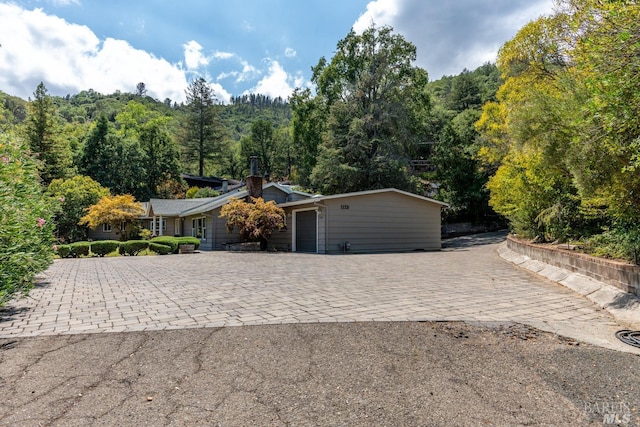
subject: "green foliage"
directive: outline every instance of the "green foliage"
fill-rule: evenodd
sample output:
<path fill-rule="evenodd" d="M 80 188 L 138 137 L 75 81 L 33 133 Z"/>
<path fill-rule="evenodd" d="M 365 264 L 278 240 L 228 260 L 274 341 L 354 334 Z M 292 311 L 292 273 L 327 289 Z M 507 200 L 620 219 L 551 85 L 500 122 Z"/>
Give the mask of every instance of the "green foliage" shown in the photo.
<path fill-rule="evenodd" d="M 178 241 L 178 245 L 185 244 L 191 244 L 195 245 L 195 249 L 197 250 L 199 248 L 201 241 L 199 238 L 188 236 L 184 236 L 180 237 L 176 237 L 177 241 Z"/>
<path fill-rule="evenodd" d="M 58 208 L 56 212 L 55 222 L 57 227 L 56 234 L 59 241 L 64 242 L 70 242 L 86 239 L 87 235 L 86 227 L 83 227 L 78 224 L 80 220 L 86 213 L 86 209 L 95 204 L 103 197 L 109 195 L 109 190 L 103 187 L 97 182 L 86 176 L 79 175 L 69 179 L 56 179 L 52 181 L 47 190 L 47 194 L 57 203 Z"/>
<path fill-rule="evenodd" d="M 160 101 L 130 93 L 116 92 L 108 95 L 89 90 L 65 97 L 45 96 L 50 103 L 52 136 L 65 150 L 67 162 L 72 155 L 73 164 L 61 178 L 75 175 L 76 171 L 95 180 L 113 192 L 133 194 L 138 200 L 146 200 L 151 197 L 172 198 L 184 197 L 185 189 L 179 177 L 179 172 L 193 172 L 198 170 L 199 157 L 186 155 L 195 146 L 189 142 L 188 119 L 192 112 L 189 105 L 178 105 L 169 100 Z M 240 139 L 250 135 L 252 122 L 261 119 L 273 123 L 275 141 L 287 151 L 290 133 L 289 122 L 291 114 L 289 104 L 280 98 L 272 99 L 263 95 L 252 94 L 232 98 L 232 103 L 224 105 L 213 102 L 215 136 L 220 137 L 207 150 L 203 171 L 205 175 L 221 176 L 243 180 L 248 169 L 247 159 L 240 155 Z M 10 129 L 23 131 L 28 108 L 35 106 L 35 100 L 30 103 L 0 92 L 0 130 Z M 288 152 L 275 159 L 273 176 L 284 177 L 295 164 L 296 152 Z M 183 164 L 178 163 L 181 149 Z M 56 173 L 62 171 L 54 168 Z"/>
<path fill-rule="evenodd" d="M 63 244 L 61 245 L 54 245 L 54 252 L 61 258 L 65 258 L 69 256 L 71 252 L 71 247 L 67 244 Z"/>
<path fill-rule="evenodd" d="M 199 198 L 216 197 L 220 195 L 219 192 L 209 187 L 205 187 L 201 188 L 196 186 L 189 188 L 186 193 L 186 198 L 190 199 L 191 198 Z"/>
<path fill-rule="evenodd" d="M 222 127 L 217 117 L 217 100 L 212 89 L 203 77 L 199 77 L 192 81 L 185 92 L 187 100 L 184 138 L 182 144 L 186 163 L 197 161 L 198 165 L 198 172 L 199 176 L 204 176 L 205 161 L 218 161 L 221 153 L 221 144 L 223 140 Z"/>
<path fill-rule="evenodd" d="M 150 242 L 165 245 L 170 247 L 172 253 L 177 253 L 178 251 L 179 240 L 176 237 L 168 236 L 159 236 L 151 239 Z"/>
<path fill-rule="evenodd" d="M 605 231 L 586 240 L 585 244 L 582 248 L 592 255 L 623 260 L 637 264 L 640 264 L 640 228 L 636 227 L 617 227 L 613 229 Z"/>
<path fill-rule="evenodd" d="M 34 99 L 29 105 L 29 114 L 27 118 L 26 135 L 32 152 L 37 153 L 40 161 L 39 166 L 40 176 L 45 185 L 57 178 L 63 178 L 71 174 L 71 152 L 67 142 L 61 138 L 57 112 L 44 84 L 41 82 L 34 93 Z"/>
<path fill-rule="evenodd" d="M 178 253 L 179 249 L 179 245 L 184 244 L 191 244 L 195 245 L 195 249 L 199 248 L 201 242 L 198 238 L 187 236 L 180 237 L 164 236 L 158 236 L 150 240 L 151 243 L 155 243 L 171 247 L 171 253 Z"/>
<path fill-rule="evenodd" d="M 320 97 L 312 97 L 310 88 L 304 89 L 296 89 L 291 97 L 292 119 L 292 126 L 293 130 L 292 141 L 292 145 L 295 149 L 297 160 L 294 177 L 294 181 L 304 186 L 309 186 L 311 183 L 311 173 L 317 162 L 318 148 L 321 144 L 323 131 L 326 120 L 326 110 L 322 107 L 322 103 Z"/>
<path fill-rule="evenodd" d="M 516 231 L 526 236 L 561 241 L 597 235 L 603 230 L 618 230 L 618 224 L 637 224 L 640 207 L 640 176 L 635 169 L 640 133 L 640 100 L 635 80 L 640 70 L 640 45 L 636 42 L 640 36 L 640 10 L 634 2 L 603 2 L 596 0 L 559 0 L 556 14 L 529 23 L 501 48 L 498 65 L 505 80 L 497 95 L 497 102 L 486 104 L 477 126 L 484 140 L 478 154 L 495 173 L 489 183 L 492 207 L 508 217 Z M 591 241 L 604 243 L 621 232 L 607 233 Z"/>
<path fill-rule="evenodd" d="M 54 225 L 52 219 L 54 207 L 52 201 L 41 191 L 36 163 L 28 154 L 28 150 L 23 142 L 8 132 L 0 135 L 0 209 L 0 305 L 4 304 L 16 293 L 26 294 L 31 287 L 35 275 L 48 267 L 53 259 L 53 231 Z"/>
<path fill-rule="evenodd" d="M 74 258 L 78 258 L 84 256 L 89 256 L 91 248 L 91 242 L 85 241 L 78 241 L 80 242 L 75 242 L 68 245 L 70 250 L 69 255 Z"/>
<path fill-rule="evenodd" d="M 119 251 L 120 255 L 131 256 L 137 256 L 141 252 L 148 248 L 149 248 L 150 242 L 146 240 L 128 240 L 130 241 L 121 242 L 119 247 Z"/>
<path fill-rule="evenodd" d="M 119 249 L 120 242 L 111 240 L 106 240 L 102 241 L 97 241 L 91 242 L 90 247 L 91 253 L 100 257 L 103 257 Z"/>
<path fill-rule="evenodd" d="M 148 248 L 153 252 L 154 252 L 159 255 L 164 255 L 172 253 L 172 247 L 170 246 L 154 242 L 150 242 Z"/>
<path fill-rule="evenodd" d="M 429 96 L 425 89 L 428 79 L 425 70 L 411 66 L 416 57 L 416 47 L 388 27 L 379 28 L 372 26 L 359 35 L 352 31 L 338 43 L 336 53 L 329 64 L 323 57 L 313 71 L 312 81 L 317 85 L 317 92 L 322 104 L 327 106 L 327 121 L 322 133 L 322 142 L 319 147 L 317 162 L 311 176 L 311 183 L 323 192 L 329 194 L 341 192 L 391 187 L 412 191 L 417 191 L 417 181 L 412 177 L 411 158 L 420 142 L 426 138 L 426 129 L 422 122 L 430 108 Z M 308 132 L 303 129 L 299 133 Z"/>
<path fill-rule="evenodd" d="M 128 223 L 136 222 L 140 216 L 144 214 L 145 210 L 141 204 L 135 201 L 133 196 L 126 194 L 125 195 L 109 196 L 102 197 L 96 204 L 90 206 L 87 211 L 87 214 L 80 219 L 80 225 L 86 225 L 93 229 L 95 229 L 103 224 L 108 224 L 120 234 L 124 240 L 125 236 L 125 230 Z"/>
<path fill-rule="evenodd" d="M 290 176 L 290 171 L 292 162 L 291 151 L 291 140 L 288 128 L 278 128 L 277 130 L 271 122 L 262 119 L 258 119 L 252 123 L 250 135 L 241 139 L 241 154 L 243 158 L 248 159 L 252 156 L 257 156 L 259 161 L 262 174 L 266 177 L 273 178 L 288 179 Z"/>
<path fill-rule="evenodd" d="M 17 97 L 11 96 L 0 91 L 0 130 L 8 129 L 10 127 L 22 123 L 25 119 L 27 115 L 28 106 L 27 102 Z"/>

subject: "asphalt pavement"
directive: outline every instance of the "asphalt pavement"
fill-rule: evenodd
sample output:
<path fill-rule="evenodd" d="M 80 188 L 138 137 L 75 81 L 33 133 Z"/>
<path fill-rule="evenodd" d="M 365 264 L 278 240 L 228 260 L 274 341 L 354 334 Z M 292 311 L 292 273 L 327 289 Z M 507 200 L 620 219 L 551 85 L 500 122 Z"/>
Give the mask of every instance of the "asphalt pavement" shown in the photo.
<path fill-rule="evenodd" d="M 266 425 L 510 425 L 640 425 L 640 360 L 635 349 L 616 340 L 613 333 L 621 327 L 612 316 L 580 294 L 507 262 L 497 255 L 501 235 L 488 235 L 448 242 L 442 252 L 426 253 L 326 256 L 285 253 L 244 253 L 204 252 L 188 255 L 57 260 L 28 298 L 16 300 L 0 311 L 0 380 L 5 395 L 0 404 L 0 426 L 220 425 L 225 426 Z"/>

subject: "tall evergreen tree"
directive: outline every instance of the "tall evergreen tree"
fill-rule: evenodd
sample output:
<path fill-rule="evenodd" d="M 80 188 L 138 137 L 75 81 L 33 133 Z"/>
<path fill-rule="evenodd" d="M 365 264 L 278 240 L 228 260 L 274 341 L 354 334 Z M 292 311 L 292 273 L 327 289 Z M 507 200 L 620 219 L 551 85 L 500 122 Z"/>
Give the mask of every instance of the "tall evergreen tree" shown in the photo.
<path fill-rule="evenodd" d="M 200 176 L 204 175 L 205 160 L 212 160 L 220 158 L 220 147 L 222 138 L 220 125 L 217 121 L 215 106 L 217 102 L 214 92 L 204 78 L 200 77 L 191 82 L 186 91 L 187 107 L 187 122 L 186 135 L 183 144 L 185 159 L 188 162 L 198 161 L 198 172 Z"/>
<path fill-rule="evenodd" d="M 150 198 L 158 195 L 158 189 L 162 183 L 168 180 L 175 180 L 179 178 L 179 158 L 177 146 L 171 136 L 161 125 L 161 120 L 153 120 L 144 126 L 140 133 L 139 139 L 141 148 L 144 154 L 144 158 L 143 162 L 146 175 L 145 181 Z"/>
<path fill-rule="evenodd" d="M 242 156 L 247 159 L 253 155 L 258 156 L 260 166 L 264 175 L 270 175 L 273 171 L 272 169 L 274 156 L 276 151 L 273 125 L 267 121 L 259 119 L 252 124 L 250 137 L 243 138 L 242 143 Z"/>
<path fill-rule="evenodd" d="M 114 160 L 117 155 L 117 136 L 115 135 L 106 115 L 101 114 L 95 124 L 86 137 L 79 160 L 79 170 L 81 174 L 91 177 L 105 187 L 110 188 L 114 187 Z"/>
<path fill-rule="evenodd" d="M 37 87 L 34 93 L 34 99 L 30 102 L 26 128 L 26 133 L 31 151 L 38 154 L 40 162 L 39 167 L 41 180 L 46 186 L 55 178 L 63 178 L 70 174 L 71 158 L 71 151 L 67 143 L 60 136 L 57 112 L 54 104 L 47 92 L 45 85 L 41 82 Z"/>

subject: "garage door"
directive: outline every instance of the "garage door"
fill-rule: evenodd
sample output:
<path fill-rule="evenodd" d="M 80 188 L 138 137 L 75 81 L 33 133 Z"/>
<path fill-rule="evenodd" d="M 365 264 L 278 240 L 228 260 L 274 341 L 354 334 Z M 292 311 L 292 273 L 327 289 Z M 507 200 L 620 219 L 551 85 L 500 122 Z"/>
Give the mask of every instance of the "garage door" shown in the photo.
<path fill-rule="evenodd" d="M 296 251 L 300 252 L 317 253 L 317 229 L 316 210 L 311 210 L 309 211 L 304 211 L 296 212 Z"/>

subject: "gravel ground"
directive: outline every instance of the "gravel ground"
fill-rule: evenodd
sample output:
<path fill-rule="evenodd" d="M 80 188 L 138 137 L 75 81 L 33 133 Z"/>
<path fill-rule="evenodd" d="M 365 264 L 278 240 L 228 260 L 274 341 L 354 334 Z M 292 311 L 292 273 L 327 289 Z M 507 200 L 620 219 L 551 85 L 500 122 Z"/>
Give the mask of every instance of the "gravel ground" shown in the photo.
<path fill-rule="evenodd" d="M 0 426 L 169 426 L 310 426 L 314 425 L 385 426 L 513 426 L 640 425 L 640 357 L 596 347 L 517 324 L 472 324 L 460 322 L 377 322 L 373 323 L 328 323 L 207 328 L 150 332 L 111 333 L 0 339 L 0 385 L 4 393 L 0 406 Z"/>

